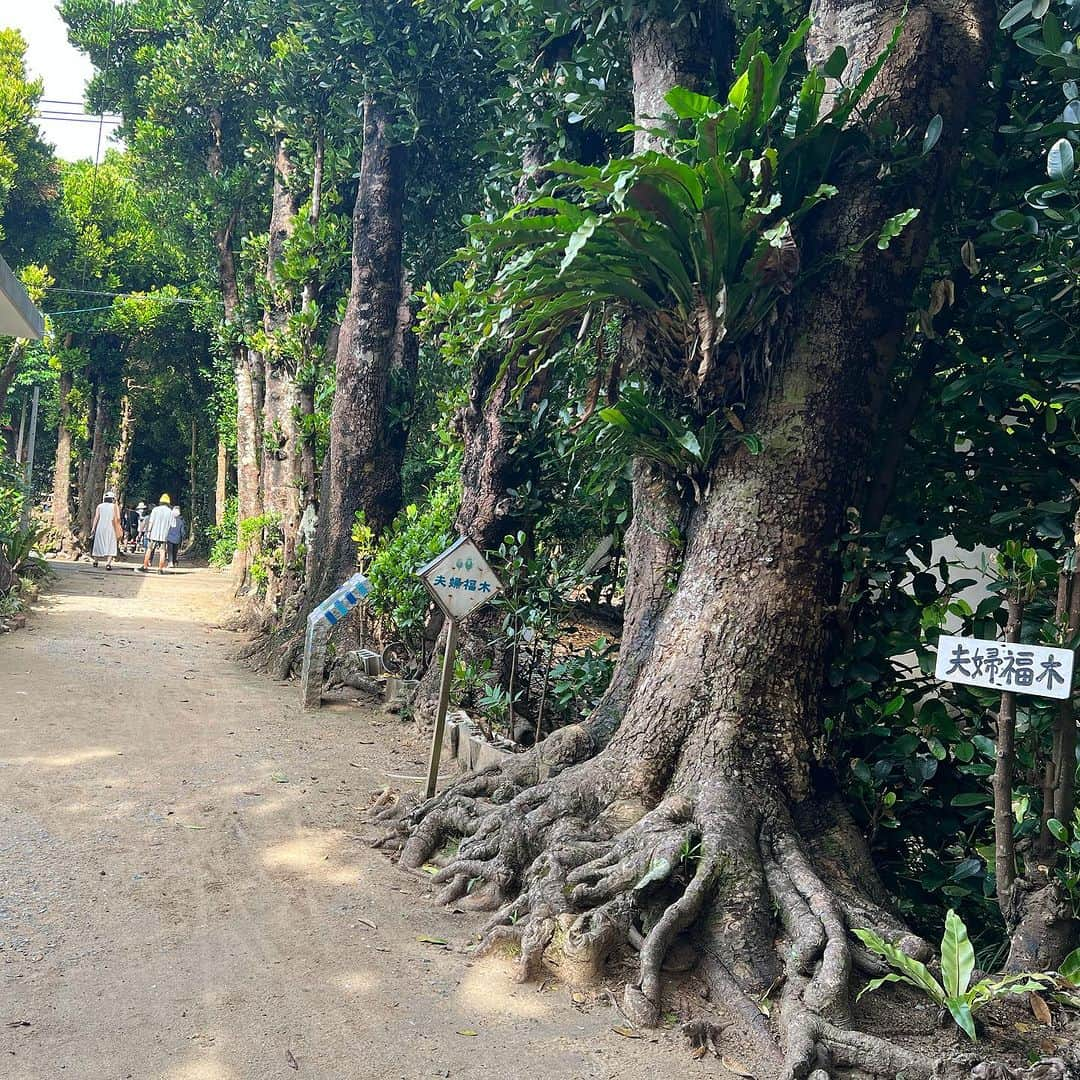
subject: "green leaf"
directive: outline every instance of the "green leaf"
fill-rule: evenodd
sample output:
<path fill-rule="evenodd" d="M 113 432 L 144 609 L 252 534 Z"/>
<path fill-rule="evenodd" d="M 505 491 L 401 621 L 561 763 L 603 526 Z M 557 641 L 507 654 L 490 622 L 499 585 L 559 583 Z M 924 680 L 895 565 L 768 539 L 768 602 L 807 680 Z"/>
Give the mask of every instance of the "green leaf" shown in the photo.
<path fill-rule="evenodd" d="M 559 277 L 568 269 L 593 235 L 600 222 L 595 216 L 590 216 L 576 229 L 569 239 L 563 259 L 558 272 Z"/>
<path fill-rule="evenodd" d="M 718 113 L 722 110 L 721 104 L 714 99 L 705 95 L 697 93 L 677 85 L 665 94 L 664 99 L 677 118 L 687 120 L 697 120 Z"/>
<path fill-rule="evenodd" d="M 1021 0 L 1016 4 L 1004 15 L 999 24 L 1000 29 L 1007 29 L 1019 22 L 1031 14 L 1034 4 L 1034 0 Z"/>
<path fill-rule="evenodd" d="M 872 980 L 861 990 L 857 996 L 856 1001 L 859 1001 L 866 994 L 875 991 L 885 984 L 901 982 L 911 985 L 915 985 L 910 980 L 899 974 L 895 973 L 890 973 Z"/>
<path fill-rule="evenodd" d="M 967 993 L 975 963 L 975 954 L 965 925 L 955 911 L 951 909 L 946 914 L 945 929 L 941 947 L 941 963 L 944 986 L 950 997 L 958 998 Z"/>
<path fill-rule="evenodd" d="M 1051 147 L 1047 157 L 1047 172 L 1051 179 L 1057 181 L 1068 181 L 1072 177 L 1074 170 L 1074 152 L 1071 144 L 1067 138 L 1060 138 Z"/>
<path fill-rule="evenodd" d="M 1047 821 L 1047 830 L 1059 841 L 1063 843 L 1068 842 L 1069 835 L 1066 827 L 1061 821 L 1055 818 Z"/>
<path fill-rule="evenodd" d="M 833 51 L 821 69 L 824 75 L 833 79 L 840 79 L 844 72 L 847 66 L 848 58 L 846 50 L 843 46 L 837 46 Z"/>
<path fill-rule="evenodd" d="M 1034 0 L 1031 13 L 1034 18 L 1041 19 L 1047 14 L 1050 4 L 1050 0 Z"/>
<path fill-rule="evenodd" d="M 884 224 L 878 238 L 877 246 L 880 251 L 888 248 L 892 240 L 899 236 L 906 227 L 920 215 L 920 208 L 910 208 L 889 218 Z"/>
<path fill-rule="evenodd" d="M 957 1025 L 967 1034 L 970 1040 L 976 1041 L 976 1034 L 970 1005 L 965 1001 L 952 999 L 948 999 L 945 1004 Z"/>
<path fill-rule="evenodd" d="M 923 963 L 907 955 L 872 931 L 865 929 L 855 929 L 851 932 L 870 950 L 886 959 L 890 965 L 908 980 L 928 994 L 934 1002 L 942 1006 L 945 1002 L 946 994 L 941 986 Z"/>
<path fill-rule="evenodd" d="M 930 152 L 938 142 L 942 133 L 943 127 L 943 119 L 940 114 L 936 114 L 929 123 L 924 136 L 922 151 L 924 155 Z"/>
<path fill-rule="evenodd" d="M 1063 978 L 1076 985 L 1080 985 L 1080 947 L 1068 955 L 1060 966 L 1059 972 Z"/>

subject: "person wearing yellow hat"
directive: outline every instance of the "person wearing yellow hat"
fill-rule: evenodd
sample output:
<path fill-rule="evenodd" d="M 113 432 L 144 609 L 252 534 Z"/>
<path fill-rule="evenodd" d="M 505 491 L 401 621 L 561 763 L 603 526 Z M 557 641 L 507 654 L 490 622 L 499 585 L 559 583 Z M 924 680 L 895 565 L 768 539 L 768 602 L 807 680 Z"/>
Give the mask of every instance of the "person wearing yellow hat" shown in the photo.
<path fill-rule="evenodd" d="M 159 499 L 159 503 L 150 514 L 147 529 L 148 542 L 142 566 L 136 569 L 142 572 L 150 572 L 150 565 L 155 551 L 159 551 L 158 573 L 164 574 L 169 534 L 172 524 L 171 498 L 164 492 Z"/>

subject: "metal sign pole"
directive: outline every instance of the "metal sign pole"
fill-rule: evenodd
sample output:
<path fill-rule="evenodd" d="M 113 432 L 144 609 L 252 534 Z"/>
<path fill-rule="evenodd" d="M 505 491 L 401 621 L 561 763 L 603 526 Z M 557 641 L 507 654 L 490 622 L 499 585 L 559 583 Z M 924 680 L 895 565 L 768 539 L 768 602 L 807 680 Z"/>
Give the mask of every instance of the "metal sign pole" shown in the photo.
<path fill-rule="evenodd" d="M 35 451 L 39 396 L 39 387 L 35 385 L 33 389 L 30 424 L 25 475 L 25 494 L 22 515 L 21 527 L 24 532 L 28 529 L 31 515 L 33 490 L 32 481 Z"/>
<path fill-rule="evenodd" d="M 429 799 L 435 795 L 438 777 L 447 711 L 453 674 L 453 665 L 458 633 L 458 621 L 451 617 L 448 621 L 447 638 L 443 662 L 435 727 L 433 734 L 425 797 Z"/>

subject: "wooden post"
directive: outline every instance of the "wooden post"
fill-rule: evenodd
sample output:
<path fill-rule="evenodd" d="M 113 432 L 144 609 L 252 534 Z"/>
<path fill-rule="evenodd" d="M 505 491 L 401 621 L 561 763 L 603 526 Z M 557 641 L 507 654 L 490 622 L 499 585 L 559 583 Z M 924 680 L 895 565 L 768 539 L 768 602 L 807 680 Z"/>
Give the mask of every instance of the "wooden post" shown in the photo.
<path fill-rule="evenodd" d="M 32 480 L 36 445 L 36 435 L 39 399 L 39 387 L 35 385 L 33 391 L 30 425 L 28 437 L 27 457 L 25 473 L 25 492 L 21 525 L 23 531 L 27 530 L 29 526 L 33 499 L 33 484 Z"/>
<path fill-rule="evenodd" d="M 28 398 L 25 394 L 23 397 L 20 415 L 20 421 L 17 440 L 15 450 L 15 460 L 17 464 L 23 463 L 23 447 L 25 434 Z"/>
<path fill-rule="evenodd" d="M 1015 822 L 1012 806 L 1015 758 L 1016 698 L 1015 692 L 1003 691 L 1001 697 L 997 728 L 995 772 L 993 778 L 996 892 L 1000 910 L 1007 926 L 1011 926 L 1014 907 L 1014 889 L 1016 877 L 1016 859 L 1014 833 Z M 1008 597 L 1008 621 L 1005 633 L 1005 641 L 1012 644 L 1019 641 L 1024 609 L 1022 601 L 1018 597 Z"/>
<path fill-rule="evenodd" d="M 448 620 L 446 645 L 443 662 L 435 727 L 433 734 L 425 797 L 430 799 L 435 795 L 438 777 L 448 704 L 453 675 L 453 666 L 458 630 L 458 621 L 452 618 Z"/>

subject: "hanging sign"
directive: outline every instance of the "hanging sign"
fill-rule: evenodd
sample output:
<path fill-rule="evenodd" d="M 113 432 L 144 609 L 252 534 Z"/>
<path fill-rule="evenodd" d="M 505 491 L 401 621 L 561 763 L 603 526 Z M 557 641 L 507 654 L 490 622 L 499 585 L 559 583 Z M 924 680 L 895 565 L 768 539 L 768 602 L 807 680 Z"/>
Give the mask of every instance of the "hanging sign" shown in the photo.
<path fill-rule="evenodd" d="M 490 567 L 473 541 L 467 537 L 463 537 L 416 572 L 446 616 L 451 619 L 461 619 L 490 600 L 502 587 L 498 578 Z"/>
<path fill-rule="evenodd" d="M 1001 691 L 1008 691 L 1058 699 L 1067 699 L 1071 693 L 1074 658 L 1074 650 L 1021 643 L 1010 643 L 946 635 L 939 638 L 935 675 L 940 680 Z"/>

